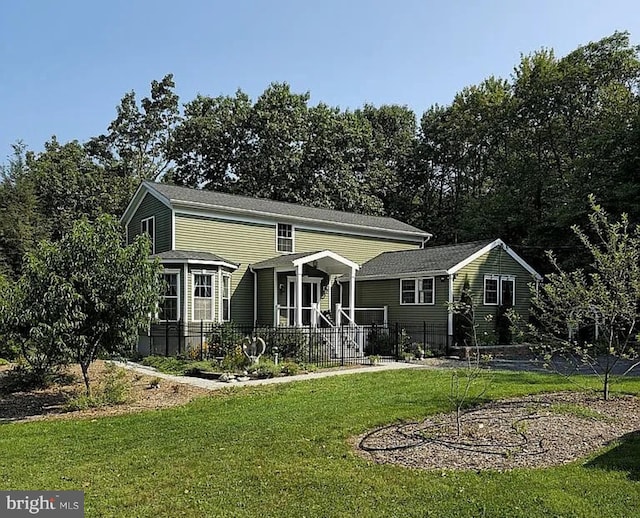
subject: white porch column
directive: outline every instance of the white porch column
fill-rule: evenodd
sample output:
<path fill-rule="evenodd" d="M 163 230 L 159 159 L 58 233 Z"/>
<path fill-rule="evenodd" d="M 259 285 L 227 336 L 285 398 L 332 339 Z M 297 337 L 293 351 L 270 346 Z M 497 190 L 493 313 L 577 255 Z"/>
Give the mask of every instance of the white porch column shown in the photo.
<path fill-rule="evenodd" d="M 295 319 L 297 327 L 302 327 L 302 291 L 303 265 L 299 263 L 296 267 L 296 286 L 295 309 Z"/>
<path fill-rule="evenodd" d="M 349 293 L 349 317 L 352 324 L 355 323 L 355 305 L 356 301 L 355 292 L 355 283 L 356 269 L 352 267 L 351 271 Z"/>

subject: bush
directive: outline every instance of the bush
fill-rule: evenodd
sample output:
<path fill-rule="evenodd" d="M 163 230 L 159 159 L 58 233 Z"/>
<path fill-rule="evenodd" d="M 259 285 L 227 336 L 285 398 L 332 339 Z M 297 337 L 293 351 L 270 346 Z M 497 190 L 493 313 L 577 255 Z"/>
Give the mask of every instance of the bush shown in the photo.
<path fill-rule="evenodd" d="M 368 339 L 364 351 L 366 355 L 376 354 L 389 356 L 394 354 L 395 350 L 395 337 L 385 329 L 372 328 L 368 335 Z"/>
<path fill-rule="evenodd" d="M 278 328 L 268 332 L 265 339 L 267 346 L 267 350 L 272 353 L 273 349 L 277 346 L 279 357 L 284 358 L 304 360 L 307 349 L 307 335 L 301 330 L 297 328 Z"/>
<path fill-rule="evenodd" d="M 92 394 L 88 395 L 85 393 L 78 395 L 69 400 L 64 406 L 67 411 L 81 410 L 123 404 L 128 401 L 130 386 L 126 378 L 126 373 L 123 369 L 117 368 L 114 364 L 108 363 L 106 366 L 106 372 L 105 377 L 100 386 L 95 389 Z"/>
<path fill-rule="evenodd" d="M 288 376 L 293 376 L 299 374 L 301 370 L 301 366 L 299 364 L 292 362 L 288 361 L 281 364 L 281 374 Z"/>
<path fill-rule="evenodd" d="M 233 353 L 234 349 L 242 342 L 244 336 L 236 327 L 232 322 L 226 322 L 216 327 L 207 337 L 205 347 L 203 347 L 203 354 L 211 358 L 218 358 L 227 356 Z M 200 345 L 192 349 L 196 355 L 200 355 Z"/>
<path fill-rule="evenodd" d="M 221 369 L 226 372 L 233 372 L 243 370 L 246 368 L 250 361 L 244 353 L 241 346 L 237 345 L 225 355 L 220 364 Z"/>
<path fill-rule="evenodd" d="M 34 370 L 23 363 L 19 363 L 4 375 L 0 383 L 0 393 L 10 394 L 20 392 L 25 392 L 47 387 L 60 378 L 59 372 L 52 372 L 48 370 Z"/>
<path fill-rule="evenodd" d="M 251 375 L 260 378 L 270 378 L 278 376 L 281 374 L 281 366 L 276 364 L 270 360 L 261 360 L 260 362 L 252 365 L 246 371 Z"/>

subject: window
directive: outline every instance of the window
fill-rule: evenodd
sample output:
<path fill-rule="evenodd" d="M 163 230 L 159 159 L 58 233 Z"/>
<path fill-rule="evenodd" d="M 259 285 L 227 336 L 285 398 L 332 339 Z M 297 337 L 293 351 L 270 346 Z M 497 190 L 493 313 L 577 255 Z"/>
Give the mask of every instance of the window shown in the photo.
<path fill-rule="evenodd" d="M 426 277 L 428 278 L 408 279 L 400 279 L 400 299 L 401 304 L 420 304 L 427 305 L 435 303 L 435 292 L 434 277 Z"/>
<path fill-rule="evenodd" d="M 222 279 L 222 321 L 230 321 L 230 309 L 231 287 L 231 276 L 227 274 L 223 274 Z"/>
<path fill-rule="evenodd" d="M 205 321 L 213 321 L 214 302 L 213 295 L 213 274 L 195 273 L 193 276 L 193 293 L 192 316 L 194 321 L 204 320 Z"/>
<path fill-rule="evenodd" d="M 511 306 L 515 305 L 515 278 L 501 277 L 501 304 Z"/>
<path fill-rule="evenodd" d="M 162 278 L 164 282 L 164 291 L 162 300 L 160 304 L 158 318 L 162 321 L 174 321 L 178 320 L 179 314 L 179 273 L 165 273 L 162 274 Z"/>
<path fill-rule="evenodd" d="M 500 305 L 504 304 L 513 306 L 515 303 L 515 278 L 512 276 L 488 275 L 484 277 L 484 305 Z"/>
<path fill-rule="evenodd" d="M 289 224 L 283 224 L 277 223 L 277 252 L 293 252 L 294 248 L 293 227 Z"/>
<path fill-rule="evenodd" d="M 484 305 L 498 305 L 498 291 L 499 277 L 485 277 L 484 284 Z"/>
<path fill-rule="evenodd" d="M 152 215 L 152 217 L 146 218 L 141 220 L 141 233 L 147 233 L 151 241 L 151 253 L 154 254 L 155 252 L 155 219 Z"/>
<path fill-rule="evenodd" d="M 401 304 L 415 304 L 416 300 L 415 295 L 415 279 L 402 279 L 401 282 Z"/>

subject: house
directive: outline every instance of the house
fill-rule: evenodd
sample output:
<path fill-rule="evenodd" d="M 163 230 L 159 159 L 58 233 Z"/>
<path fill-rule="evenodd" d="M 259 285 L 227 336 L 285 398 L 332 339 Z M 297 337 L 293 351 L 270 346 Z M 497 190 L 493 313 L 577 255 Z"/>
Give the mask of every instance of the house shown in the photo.
<path fill-rule="evenodd" d="M 147 233 L 152 240 L 152 256 L 162 263 L 167 288 L 158 313 L 159 323 L 179 322 L 182 329 L 207 323 L 232 321 L 241 326 L 335 327 L 345 323 L 355 327 L 367 311 L 367 320 L 381 323 L 414 320 L 450 321 L 445 303 L 456 297 L 464 278 L 468 277 L 477 293 L 484 292 L 483 305 L 495 307 L 511 285 L 515 304 L 524 308 L 529 303 L 525 285 L 537 273 L 500 240 L 442 247 L 424 247 L 432 234 L 392 218 L 371 216 L 143 181 L 138 188 L 121 219 L 130 243 L 138 234 Z"/>
<path fill-rule="evenodd" d="M 463 288 L 467 289 L 473 301 L 476 323 L 481 331 L 492 331 L 495 325 L 487 321 L 487 316 L 496 317 L 497 309 L 502 305 L 514 308 L 523 319 L 527 320 L 529 316 L 530 290 L 529 284 L 540 282 L 541 276 L 501 239 L 495 239 L 440 246 L 432 246 L 414 250 L 384 252 L 363 264 L 357 275 L 356 307 L 386 305 L 389 321 L 402 323 L 421 322 L 447 322 L 447 335 L 453 336 L 454 315 L 448 311 L 448 304 L 461 300 Z"/>

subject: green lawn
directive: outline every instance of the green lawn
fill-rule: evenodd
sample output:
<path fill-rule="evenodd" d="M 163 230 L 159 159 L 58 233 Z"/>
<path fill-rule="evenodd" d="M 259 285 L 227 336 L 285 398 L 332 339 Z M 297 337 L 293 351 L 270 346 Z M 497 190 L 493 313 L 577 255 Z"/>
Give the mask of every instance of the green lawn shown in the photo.
<path fill-rule="evenodd" d="M 531 517 L 572 516 L 617 517 L 640 516 L 640 441 L 627 442 L 595 455 L 586 466 L 583 462 L 559 468 L 507 472 L 428 472 L 368 463 L 351 452 L 346 439 L 372 427 L 397 420 L 413 419 L 446 409 L 449 378 L 447 372 L 412 370 L 350 375 L 274 386 L 236 389 L 198 400 L 185 407 L 110 418 L 0 425 L 0 489 L 84 489 L 86 516 L 142 517 L 287 516 L 297 517 L 462 516 Z M 489 397 L 493 398 L 575 387 L 560 378 L 536 374 L 498 373 Z M 628 379 L 615 388 L 640 394 L 640 380 Z"/>

